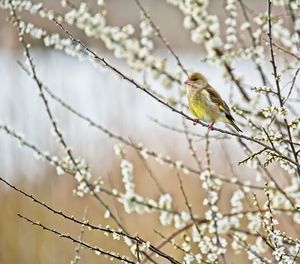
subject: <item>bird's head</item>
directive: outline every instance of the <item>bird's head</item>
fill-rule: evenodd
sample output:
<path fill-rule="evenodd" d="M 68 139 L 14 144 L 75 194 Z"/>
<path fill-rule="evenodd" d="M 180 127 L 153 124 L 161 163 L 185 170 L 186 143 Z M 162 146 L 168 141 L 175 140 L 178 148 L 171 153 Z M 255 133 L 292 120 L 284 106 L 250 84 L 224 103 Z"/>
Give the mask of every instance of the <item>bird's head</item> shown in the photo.
<path fill-rule="evenodd" d="M 195 73 L 190 74 L 188 78 L 184 83 L 184 84 L 194 86 L 206 86 L 208 83 L 206 77 L 202 74 L 198 72 L 193 72 Z"/>

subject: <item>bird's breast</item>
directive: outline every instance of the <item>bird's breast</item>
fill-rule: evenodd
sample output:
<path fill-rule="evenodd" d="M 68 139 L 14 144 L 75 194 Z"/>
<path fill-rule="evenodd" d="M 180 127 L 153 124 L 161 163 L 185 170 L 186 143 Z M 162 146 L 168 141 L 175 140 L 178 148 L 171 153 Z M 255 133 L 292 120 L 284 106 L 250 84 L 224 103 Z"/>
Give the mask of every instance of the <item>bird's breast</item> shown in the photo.
<path fill-rule="evenodd" d="M 199 90 L 192 89 L 188 89 L 187 93 L 189 104 L 190 111 L 197 117 L 202 120 L 208 122 L 215 122 L 218 117 L 219 109 L 217 105 L 211 101 L 209 93 L 204 89 L 197 89 Z"/>

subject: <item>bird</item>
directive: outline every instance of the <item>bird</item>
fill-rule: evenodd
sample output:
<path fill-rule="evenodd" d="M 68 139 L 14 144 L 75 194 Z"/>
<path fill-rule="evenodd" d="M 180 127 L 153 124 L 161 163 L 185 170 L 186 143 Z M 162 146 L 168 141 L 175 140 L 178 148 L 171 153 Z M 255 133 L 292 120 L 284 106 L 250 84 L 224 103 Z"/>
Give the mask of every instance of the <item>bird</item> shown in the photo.
<path fill-rule="evenodd" d="M 239 133 L 243 131 L 235 124 L 235 120 L 231 114 L 229 106 L 226 103 L 221 97 L 219 93 L 209 84 L 205 76 L 198 72 L 194 72 L 189 75 L 187 80 L 183 83 L 187 86 L 187 96 L 189 109 L 194 116 L 196 117 L 193 124 L 195 125 L 201 120 L 209 123 L 208 130 L 213 130 L 215 122 L 221 121 L 230 125 L 234 127 Z"/>

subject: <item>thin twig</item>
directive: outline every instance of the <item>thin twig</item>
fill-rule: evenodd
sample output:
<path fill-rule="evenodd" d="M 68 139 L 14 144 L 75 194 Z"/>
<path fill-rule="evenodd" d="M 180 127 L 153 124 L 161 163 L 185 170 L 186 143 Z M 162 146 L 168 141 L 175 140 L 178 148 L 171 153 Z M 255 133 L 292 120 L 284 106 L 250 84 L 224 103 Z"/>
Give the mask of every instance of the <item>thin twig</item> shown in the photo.
<path fill-rule="evenodd" d="M 205 151 L 207 162 L 207 169 L 208 173 L 205 179 L 207 187 L 208 197 L 208 205 L 209 205 L 212 216 L 212 218 L 216 240 L 216 244 L 218 248 L 222 248 L 222 246 L 218 230 L 218 218 L 215 209 L 212 208 L 217 206 L 217 200 L 213 203 L 209 197 L 211 192 L 213 191 L 212 187 L 210 183 L 211 179 L 208 178 L 210 178 L 212 173 L 211 166 L 211 155 L 210 144 L 210 140 L 209 136 L 210 130 L 208 130 L 206 134 L 206 140 Z M 226 264 L 226 258 L 224 253 L 221 253 L 221 257 L 222 263 Z M 214 191 L 217 192 L 217 190 Z"/>
<path fill-rule="evenodd" d="M 175 248 L 181 251 L 185 254 L 190 255 L 194 258 L 194 255 L 190 252 L 186 250 L 181 246 L 176 243 L 174 242 L 176 241 L 172 241 L 168 240 L 167 242 L 167 238 L 160 232 L 156 230 L 153 231 L 160 236 L 163 240 L 170 244 Z M 213 263 L 204 259 L 201 259 L 201 263 L 207 264 L 211 264 Z M 143 263 L 144 262 L 140 263 L 143 264 Z"/>
<path fill-rule="evenodd" d="M 79 244 L 84 247 L 95 252 L 96 254 L 100 255 L 102 254 L 110 257 L 119 261 L 125 262 L 126 263 L 137 264 L 139 263 L 132 260 L 131 260 L 126 257 L 117 255 L 112 252 L 106 251 L 98 247 L 91 245 L 87 243 L 74 238 L 68 234 L 65 234 L 58 231 L 54 229 L 48 227 L 44 225 L 39 222 L 34 221 L 20 214 L 17 214 L 17 216 L 25 220 L 33 225 L 37 226 L 43 229 L 44 230 L 57 235 L 58 237 L 63 238 L 70 240 L 74 243 Z"/>
<path fill-rule="evenodd" d="M 184 189 L 182 180 L 179 173 L 177 173 L 178 180 L 179 182 L 179 186 L 182 194 L 184 198 L 185 204 L 189 212 L 191 219 L 193 222 L 198 233 L 201 239 L 202 237 L 203 239 L 203 235 L 199 227 L 197 221 L 196 223 L 196 218 L 195 218 L 193 213 L 191 204 L 189 203 L 187 195 Z"/>
<path fill-rule="evenodd" d="M 255 39 L 254 36 L 252 28 L 248 14 L 246 10 L 245 4 L 244 4 L 243 0 L 239 0 L 240 5 L 242 10 L 243 16 L 244 14 L 245 19 L 249 24 L 250 25 L 247 29 L 248 32 L 252 42 L 252 46 L 253 46 L 255 50 L 257 48 L 257 44 Z M 267 85 L 267 78 L 260 64 L 257 63 L 253 54 L 251 55 L 258 71 L 262 80 L 263 85 Z M 267 94 L 266 93 L 266 97 L 269 104 L 271 106 L 272 104 L 270 96 Z"/>
<path fill-rule="evenodd" d="M 285 99 L 283 100 L 283 104 L 285 104 L 289 98 L 295 85 L 296 80 L 299 72 L 300 70 L 300 68 L 298 68 L 295 73 L 293 77 L 291 85 L 288 93 Z"/>
<path fill-rule="evenodd" d="M 82 245 L 80 244 L 78 244 L 75 249 L 75 255 L 72 261 L 71 260 L 71 264 L 78 264 L 80 260 L 80 251 L 82 247 Z M 79 241 L 82 241 L 83 240 L 83 236 L 85 229 L 85 225 L 82 225 L 80 230 Z M 87 211 L 87 207 L 86 206 L 83 214 L 83 220 L 85 223 L 86 219 Z"/>
<path fill-rule="evenodd" d="M 154 29 L 158 37 L 159 37 L 171 54 L 172 54 L 176 61 L 178 66 L 179 66 L 185 75 L 188 76 L 188 72 L 187 71 L 180 60 L 178 56 L 174 51 L 170 44 L 167 40 L 162 34 L 159 28 L 153 21 L 151 17 L 139 0 L 134 0 L 143 14 L 149 22 Z"/>
<path fill-rule="evenodd" d="M 284 53 L 285 53 L 293 57 L 299 61 L 300 61 L 300 57 L 294 53 L 282 47 L 274 42 L 273 41 L 273 46 L 276 47 L 276 48 Z"/>
<path fill-rule="evenodd" d="M 186 139 L 188 143 L 189 151 L 190 149 L 191 154 L 195 161 L 197 166 L 201 172 L 203 170 L 200 158 L 198 157 L 197 152 L 194 146 L 193 145 L 192 138 L 190 136 L 190 132 L 189 132 L 185 121 L 183 118 L 182 122 L 184 130 L 184 134 Z"/>
<path fill-rule="evenodd" d="M 141 153 L 137 148 L 134 148 L 134 149 L 142 162 L 148 174 L 155 184 L 155 185 L 161 194 L 162 194 L 166 193 L 163 187 L 160 183 L 156 176 L 154 174 L 147 162 L 146 160 Z M 138 145 L 134 143 L 132 139 L 130 139 L 131 144 L 134 145 Z"/>
<path fill-rule="evenodd" d="M 272 175 L 267 169 L 268 168 L 264 167 L 261 161 L 257 155 L 255 158 L 257 160 L 260 170 L 265 173 L 270 180 L 275 184 L 275 190 L 277 190 L 281 193 L 282 193 L 285 198 L 289 201 L 293 208 L 297 209 L 293 200 L 289 196 L 283 189 L 280 185 L 275 179 Z M 239 140 L 239 142 L 243 148 L 244 149 L 250 153 L 252 153 L 251 149 L 250 149 L 246 143 L 241 140 Z"/>
<path fill-rule="evenodd" d="M 281 107 L 285 106 L 284 105 L 284 102 L 282 97 L 281 94 L 280 81 L 280 77 L 277 72 L 277 68 L 275 60 L 275 56 L 273 48 L 272 30 L 271 11 L 272 5 L 272 1 L 268 0 L 268 33 L 270 50 L 271 62 L 273 70 L 273 73 L 276 85 L 278 98 Z M 295 160 L 295 164 L 297 168 L 298 177 L 300 178 L 300 165 L 299 163 L 297 154 L 293 143 L 291 131 L 286 118 L 284 118 L 284 121 L 288 135 L 290 142 L 290 146 Z"/>
<path fill-rule="evenodd" d="M 230 237 L 243 248 L 247 251 L 251 253 L 253 255 L 263 263 L 269 264 L 268 263 L 270 262 L 266 260 L 255 251 L 244 241 L 239 238 L 239 237 L 233 235 L 231 236 Z"/>

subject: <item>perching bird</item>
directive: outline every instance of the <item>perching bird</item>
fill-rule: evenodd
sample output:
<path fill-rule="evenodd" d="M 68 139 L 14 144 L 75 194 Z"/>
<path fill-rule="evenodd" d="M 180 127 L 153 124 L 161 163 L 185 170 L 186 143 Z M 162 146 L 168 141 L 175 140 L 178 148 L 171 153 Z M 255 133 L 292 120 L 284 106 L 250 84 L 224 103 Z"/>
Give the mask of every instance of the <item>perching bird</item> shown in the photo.
<path fill-rule="evenodd" d="M 194 122 L 195 125 L 200 120 L 202 120 L 209 123 L 209 130 L 213 128 L 214 123 L 218 121 L 224 122 L 234 127 L 237 131 L 242 132 L 242 130 L 236 125 L 234 121 L 235 121 L 230 112 L 230 109 L 226 103 L 221 97 L 217 91 L 210 85 L 204 75 L 198 72 L 193 72 L 184 83 L 187 85 L 187 91 L 188 103 L 190 111 L 197 117 Z"/>

